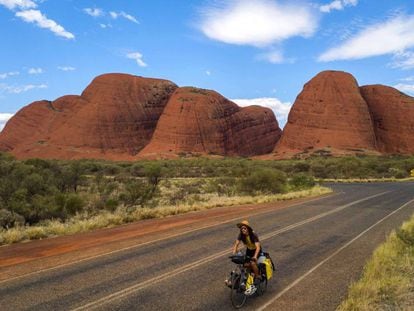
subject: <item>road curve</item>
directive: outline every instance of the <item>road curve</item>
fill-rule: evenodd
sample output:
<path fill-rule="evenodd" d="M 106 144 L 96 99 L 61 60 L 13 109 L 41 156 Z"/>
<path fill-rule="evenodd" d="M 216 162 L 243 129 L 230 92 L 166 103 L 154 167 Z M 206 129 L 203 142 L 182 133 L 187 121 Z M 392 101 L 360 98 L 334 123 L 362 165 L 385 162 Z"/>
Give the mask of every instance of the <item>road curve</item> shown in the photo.
<path fill-rule="evenodd" d="M 253 297 L 247 300 L 246 309 L 253 310 L 334 310 L 346 294 L 348 285 L 359 277 L 363 266 L 377 245 L 382 242 L 392 229 L 396 228 L 414 213 L 414 183 L 409 183 L 332 184 L 336 194 L 312 200 L 235 208 L 220 209 L 148 222 L 140 222 L 123 229 L 129 232 L 124 238 L 115 239 L 120 229 L 110 229 L 112 240 L 101 231 L 83 235 L 53 239 L 53 247 L 45 248 L 47 240 L 0 248 L 0 293 L 2 310 L 232 310 L 229 295 L 229 289 L 225 287 L 223 281 L 233 266 L 227 257 L 238 232 L 234 224 L 247 217 L 258 234 L 265 249 L 270 252 L 277 265 L 276 277 L 269 283 L 268 291 L 262 297 Z M 85 244 L 72 242 L 89 236 Z"/>

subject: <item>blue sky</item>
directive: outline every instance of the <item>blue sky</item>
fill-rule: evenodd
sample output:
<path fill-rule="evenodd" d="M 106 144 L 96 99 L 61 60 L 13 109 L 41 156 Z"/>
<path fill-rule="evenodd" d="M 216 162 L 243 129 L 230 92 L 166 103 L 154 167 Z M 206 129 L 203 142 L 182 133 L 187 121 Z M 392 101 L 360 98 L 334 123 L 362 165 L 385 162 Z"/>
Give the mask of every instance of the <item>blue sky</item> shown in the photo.
<path fill-rule="evenodd" d="M 36 100 L 52 100 L 67 94 L 80 94 L 95 76 L 111 72 L 120 72 L 143 76 L 169 79 L 181 86 L 193 86 L 215 90 L 241 105 L 258 104 L 272 108 L 282 127 L 292 104 L 306 82 L 319 72 L 327 69 L 348 71 L 353 74 L 361 85 L 380 83 L 396 87 L 410 95 L 414 95 L 414 0 L 316 0 L 312 1 L 244 0 L 95 0 L 0 0 L 0 130 L 11 116 L 22 107 Z"/>

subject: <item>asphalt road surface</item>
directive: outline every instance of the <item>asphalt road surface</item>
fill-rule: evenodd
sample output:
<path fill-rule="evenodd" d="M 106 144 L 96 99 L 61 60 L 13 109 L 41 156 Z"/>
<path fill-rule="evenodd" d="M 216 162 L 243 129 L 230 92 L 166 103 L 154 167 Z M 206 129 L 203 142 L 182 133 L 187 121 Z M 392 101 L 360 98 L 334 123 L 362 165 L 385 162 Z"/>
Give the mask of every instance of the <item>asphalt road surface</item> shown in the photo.
<path fill-rule="evenodd" d="M 259 213 L 255 207 L 237 215 L 237 209 L 233 208 L 234 214 L 216 216 L 214 222 L 209 222 L 209 212 L 201 213 L 207 226 L 203 226 L 203 218 L 188 231 L 172 227 L 160 233 L 149 233 L 140 237 L 127 247 L 119 241 L 119 248 L 90 258 L 81 256 L 82 250 L 65 255 L 83 259 L 41 270 L 38 264 L 41 258 L 32 262 L 16 263 L 0 268 L 3 278 L 0 282 L 0 305 L 2 310 L 204 310 L 232 310 L 230 291 L 223 283 L 233 266 L 228 256 L 239 231 L 234 224 L 247 217 L 258 234 L 264 249 L 270 253 L 276 264 L 277 270 L 264 295 L 259 297 L 253 296 L 248 299 L 244 310 L 334 310 L 346 295 L 349 284 L 359 278 L 364 264 L 378 245 L 383 242 L 392 229 L 397 228 L 414 213 L 414 183 L 370 183 L 365 184 L 344 184 L 330 185 L 336 192 L 332 195 L 301 202 L 284 203 L 287 207 L 280 208 L 268 206 Z M 10 247 L 1 247 L 0 251 L 0 267 L 5 258 L 1 253 L 6 254 Z M 27 248 L 36 241 L 18 247 Z M 21 271 L 13 277 L 11 271 Z M 157 227 L 157 220 L 151 223 Z M 87 255 L 87 246 L 83 252 Z"/>

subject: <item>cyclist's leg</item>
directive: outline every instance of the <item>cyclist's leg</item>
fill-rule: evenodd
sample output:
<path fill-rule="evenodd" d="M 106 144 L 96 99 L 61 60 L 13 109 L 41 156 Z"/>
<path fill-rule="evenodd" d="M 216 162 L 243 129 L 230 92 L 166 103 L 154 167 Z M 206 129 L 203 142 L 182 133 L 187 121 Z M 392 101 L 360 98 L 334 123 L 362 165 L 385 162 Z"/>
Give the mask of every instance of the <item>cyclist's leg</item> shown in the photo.
<path fill-rule="evenodd" d="M 251 261 L 250 265 L 251 269 L 254 274 L 255 278 L 259 278 L 260 276 L 258 267 L 256 262 L 255 261 Z"/>

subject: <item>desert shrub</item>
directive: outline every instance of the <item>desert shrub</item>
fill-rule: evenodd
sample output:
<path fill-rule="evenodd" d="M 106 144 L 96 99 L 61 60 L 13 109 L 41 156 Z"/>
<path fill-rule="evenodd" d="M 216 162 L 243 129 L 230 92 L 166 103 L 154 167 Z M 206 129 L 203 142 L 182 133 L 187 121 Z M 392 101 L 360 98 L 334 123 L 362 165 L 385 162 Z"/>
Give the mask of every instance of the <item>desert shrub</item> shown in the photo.
<path fill-rule="evenodd" d="M 104 165 L 103 166 L 103 173 L 106 175 L 116 175 L 120 174 L 122 170 L 121 167 L 115 164 L 106 164 Z"/>
<path fill-rule="evenodd" d="M 25 221 L 24 217 L 18 214 L 14 213 L 11 212 L 5 209 L 0 209 L 0 227 L 4 228 L 5 229 L 11 228 L 15 226 L 20 225 L 20 226 L 24 225 Z"/>
<path fill-rule="evenodd" d="M 78 195 L 74 194 L 69 194 L 66 196 L 65 209 L 69 215 L 74 215 L 82 210 L 85 205 L 85 203 L 83 199 Z"/>
<path fill-rule="evenodd" d="M 113 198 L 108 198 L 110 199 L 106 200 L 105 205 L 105 209 L 111 211 L 111 212 L 115 211 L 119 204 L 119 201 Z"/>
<path fill-rule="evenodd" d="M 297 163 L 294 163 L 290 166 L 292 166 L 292 172 L 295 173 L 302 173 L 309 172 L 311 168 L 310 163 L 305 162 L 301 161 Z"/>
<path fill-rule="evenodd" d="M 130 168 L 130 174 L 133 176 L 144 176 L 144 165 L 140 163 L 134 163 Z"/>
<path fill-rule="evenodd" d="M 314 178 L 310 175 L 302 173 L 298 173 L 300 174 L 296 174 L 290 179 L 289 183 L 292 187 L 293 189 L 298 190 L 310 188 L 314 186 L 315 186 L 315 182 Z"/>
<path fill-rule="evenodd" d="M 162 175 L 162 170 L 161 166 L 157 163 L 152 163 L 144 167 L 144 174 L 147 179 L 149 184 L 150 184 L 154 187 L 156 187 L 158 184 Z"/>
<path fill-rule="evenodd" d="M 316 162 L 311 164 L 311 174 L 317 178 L 326 178 L 331 177 L 327 168 L 326 165 L 320 162 Z"/>
<path fill-rule="evenodd" d="M 392 168 L 389 168 L 388 172 L 390 176 L 388 177 L 394 177 L 398 179 L 405 178 L 409 176 L 408 172 L 400 168 L 390 167 Z"/>
<path fill-rule="evenodd" d="M 27 195 L 29 196 L 33 196 L 37 194 L 44 194 L 46 191 L 46 184 L 45 184 L 43 179 L 40 175 L 36 173 L 32 173 L 24 178 L 22 182 L 22 186 L 27 190 Z"/>
<path fill-rule="evenodd" d="M 235 195 L 238 191 L 239 193 L 239 186 L 236 179 L 232 177 L 219 177 L 213 179 L 209 181 L 207 186 L 206 187 L 206 192 L 212 193 L 216 193 L 220 196 L 230 196 Z"/>
<path fill-rule="evenodd" d="M 124 190 L 119 196 L 119 200 L 127 206 L 136 206 L 134 205 L 144 206 L 148 201 L 154 197 L 156 189 L 153 185 L 151 185 L 146 182 L 139 180 L 132 180 L 127 182 L 124 186 Z"/>
<path fill-rule="evenodd" d="M 254 172 L 248 176 L 241 179 L 240 183 L 241 191 L 248 194 L 265 193 L 281 193 L 285 191 L 286 183 L 286 176 L 284 172 L 277 170 L 259 170 Z"/>

